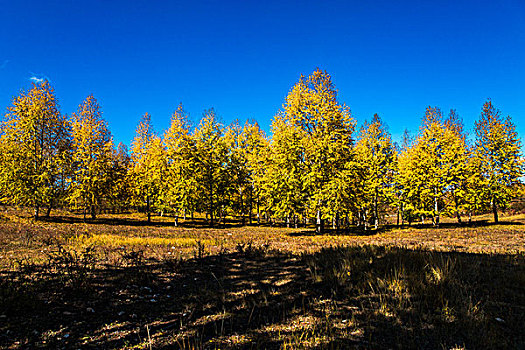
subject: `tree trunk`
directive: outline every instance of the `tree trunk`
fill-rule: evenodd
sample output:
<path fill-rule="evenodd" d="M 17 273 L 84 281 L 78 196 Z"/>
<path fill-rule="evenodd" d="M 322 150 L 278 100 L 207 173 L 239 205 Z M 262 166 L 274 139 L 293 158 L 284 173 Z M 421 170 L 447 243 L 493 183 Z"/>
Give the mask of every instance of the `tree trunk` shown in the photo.
<path fill-rule="evenodd" d="M 96 210 L 95 205 L 92 204 L 90 207 L 90 209 L 91 219 L 94 220 L 96 219 Z"/>
<path fill-rule="evenodd" d="M 256 208 L 257 206 L 257 225 L 260 225 L 260 210 L 259 197 L 257 194 Z"/>
<path fill-rule="evenodd" d="M 244 209 L 243 192 L 241 188 L 239 192 L 240 198 L 240 210 L 241 216 L 242 226 L 245 226 L 245 216 Z"/>
<path fill-rule="evenodd" d="M 215 226 L 214 225 L 214 212 L 213 191 L 213 183 L 210 182 L 208 187 L 209 193 L 209 199 L 208 197 L 209 202 L 208 213 L 209 211 L 209 216 L 210 222 L 209 220 L 210 226 L 211 227 Z"/>
<path fill-rule="evenodd" d="M 290 228 L 290 214 L 287 214 L 286 221 L 286 227 L 289 228 Z"/>
<path fill-rule="evenodd" d="M 220 228 L 223 224 L 223 211 L 222 206 L 221 206 L 218 211 L 218 214 L 217 223 L 219 226 Z"/>
<path fill-rule="evenodd" d="M 147 209 L 146 207 L 147 213 L 147 222 L 150 223 L 151 223 L 151 218 L 150 203 L 150 199 L 148 195 L 146 203 L 147 205 Z"/>
<path fill-rule="evenodd" d="M 253 202 L 253 194 L 251 189 L 250 188 L 249 205 L 249 211 L 248 213 L 249 225 L 252 225 L 252 220 Z"/>
<path fill-rule="evenodd" d="M 435 218 L 434 219 L 434 226 L 439 226 L 440 217 L 439 216 L 438 200 L 437 195 L 437 191 L 435 188 L 434 206 L 434 214 Z"/>
<path fill-rule="evenodd" d="M 323 233 L 324 229 L 324 224 L 323 220 L 321 217 L 321 210 L 319 209 L 317 210 L 316 227 L 316 233 L 319 233 L 317 234 Z"/>
<path fill-rule="evenodd" d="M 177 227 L 178 225 L 178 212 L 175 213 L 174 222 L 174 226 Z"/>
<path fill-rule="evenodd" d="M 214 197 L 210 196 L 210 206 L 209 211 L 210 227 L 212 227 L 214 226 L 214 222 L 213 205 L 213 198 Z"/>
<path fill-rule="evenodd" d="M 377 230 L 379 225 L 379 221 L 378 206 L 378 199 L 377 188 L 376 191 L 374 198 L 374 226 L 375 230 Z"/>
<path fill-rule="evenodd" d="M 495 197 L 493 197 L 492 204 L 493 213 L 494 217 L 494 222 L 497 223 L 499 222 L 497 207 L 497 202 Z"/>
<path fill-rule="evenodd" d="M 38 204 L 36 206 L 35 204 L 34 213 L 34 217 L 37 221 L 39 218 L 39 214 L 40 208 Z"/>
<path fill-rule="evenodd" d="M 456 210 L 456 215 L 458 223 L 461 224 L 462 222 L 460 214 L 458 210 Z"/>

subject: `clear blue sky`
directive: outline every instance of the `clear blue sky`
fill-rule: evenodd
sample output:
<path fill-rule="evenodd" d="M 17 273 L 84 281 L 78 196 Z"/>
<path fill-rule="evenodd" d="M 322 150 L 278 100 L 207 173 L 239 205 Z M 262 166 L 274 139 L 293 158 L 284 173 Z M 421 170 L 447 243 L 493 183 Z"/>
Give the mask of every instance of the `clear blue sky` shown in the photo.
<path fill-rule="evenodd" d="M 307 75 L 317 67 L 330 72 L 339 91 L 339 99 L 348 104 L 359 123 L 378 112 L 397 140 L 406 128 L 416 132 L 427 105 L 438 106 L 445 112 L 455 107 L 470 130 L 488 96 L 504 115 L 512 115 L 521 137 L 525 129 L 525 0 L 482 1 L 236 1 L 44 1 L 0 0 L 0 108 L 4 112 L 14 94 L 30 86 L 30 78 L 48 78 L 55 88 L 63 113 L 71 114 L 88 94 L 93 93 L 99 101 L 116 141 L 131 142 L 136 124 L 143 113 L 150 112 L 157 131 L 167 128 L 171 115 L 180 101 L 196 122 L 204 110 L 213 106 L 226 124 L 235 119 L 254 118 L 267 132 L 273 116 L 281 107 L 286 95 L 301 73 Z"/>

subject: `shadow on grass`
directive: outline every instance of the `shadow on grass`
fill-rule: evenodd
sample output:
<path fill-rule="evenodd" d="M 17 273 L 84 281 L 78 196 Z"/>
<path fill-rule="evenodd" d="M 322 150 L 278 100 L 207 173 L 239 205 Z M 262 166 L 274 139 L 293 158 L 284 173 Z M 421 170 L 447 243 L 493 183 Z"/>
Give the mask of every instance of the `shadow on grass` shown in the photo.
<path fill-rule="evenodd" d="M 352 226 L 347 228 L 337 229 L 328 228 L 324 229 L 323 233 L 316 233 L 314 226 L 300 231 L 294 231 L 287 234 L 292 237 L 309 236 L 335 235 L 348 236 L 371 236 L 382 233 L 402 229 L 411 229 L 415 230 L 432 229 L 452 229 L 466 227 L 481 227 L 517 225 L 523 225 L 523 222 L 513 221 L 501 221 L 497 223 L 491 222 L 487 220 L 476 220 L 478 221 L 457 223 L 452 222 L 442 223 L 438 226 L 434 226 L 433 224 L 423 224 L 419 223 L 415 224 L 411 224 L 397 225 L 393 224 L 383 225 L 376 229 L 370 229 L 366 230 L 362 227 L 356 226 Z"/>
<path fill-rule="evenodd" d="M 124 218 L 120 216 L 114 218 L 108 217 L 101 217 L 94 219 L 88 218 L 84 219 L 78 216 L 59 215 L 39 218 L 38 221 L 52 223 L 61 223 L 72 224 L 85 223 L 97 225 L 123 226 L 142 227 L 175 227 L 174 217 L 164 216 L 162 221 L 154 219 L 150 222 L 145 219 Z M 198 218 L 183 220 L 179 218 L 178 226 L 189 228 L 209 228 L 210 226 L 209 222 L 204 219 Z M 219 229 L 225 229 L 242 226 L 241 221 L 229 220 L 224 221 L 226 222 L 216 223 L 210 228 Z"/>
<path fill-rule="evenodd" d="M 0 347 L 13 348 L 153 348 L 157 349 L 188 348 L 328 348 L 450 348 L 457 345 L 472 348 L 525 348 L 525 257 L 521 255 L 489 255 L 433 252 L 369 246 L 325 249 L 315 254 L 290 255 L 258 248 L 185 261 L 169 260 L 149 263 L 139 260 L 131 260 L 121 265 L 98 269 L 82 263 L 67 263 L 44 266 L 29 265 L 17 273 L 3 274 L 0 284 Z"/>
<path fill-rule="evenodd" d="M 373 235 L 400 229 L 410 229 L 414 230 L 429 229 L 451 229 L 465 227 L 483 227 L 517 225 L 522 225 L 525 223 L 518 221 L 500 221 L 497 223 L 484 219 L 470 222 L 466 221 L 459 222 L 445 222 L 435 226 L 431 223 L 416 223 L 399 225 L 393 224 L 382 225 L 377 229 L 370 229 L 366 230 L 361 226 L 357 226 L 353 225 L 349 227 L 338 229 L 333 229 L 330 227 L 325 227 L 323 233 L 316 233 L 314 224 L 310 224 L 297 231 L 287 233 L 291 237 L 326 235 L 372 236 Z M 174 227 L 175 218 L 168 214 L 159 219 L 159 217 L 153 217 L 153 221 L 149 222 L 144 218 L 140 218 L 122 217 L 122 214 L 117 214 L 113 217 L 107 215 L 96 219 L 84 218 L 79 215 L 69 215 L 55 215 L 48 217 L 40 217 L 38 221 L 50 223 L 58 223 L 73 224 L 84 223 L 97 225 L 120 226 L 143 227 Z M 198 218 L 183 220 L 180 216 L 178 226 L 185 228 L 199 228 L 228 229 L 244 227 L 261 227 L 284 228 L 288 226 L 283 222 L 272 223 L 263 221 L 259 225 L 253 219 L 252 224 L 248 224 L 249 219 L 245 216 L 245 224 L 242 223 L 242 219 L 238 217 L 228 218 L 219 223 L 215 222 L 214 227 L 210 226 L 209 221 L 203 218 Z M 31 219 L 29 215 L 26 219 Z M 3 219 L 7 221 L 8 217 Z"/>

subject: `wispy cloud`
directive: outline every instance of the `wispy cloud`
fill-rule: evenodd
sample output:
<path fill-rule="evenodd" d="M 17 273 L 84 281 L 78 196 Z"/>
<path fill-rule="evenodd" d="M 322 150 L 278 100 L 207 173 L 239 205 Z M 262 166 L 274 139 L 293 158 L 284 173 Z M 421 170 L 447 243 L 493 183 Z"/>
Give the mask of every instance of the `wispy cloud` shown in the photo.
<path fill-rule="evenodd" d="M 31 72 L 29 72 L 29 76 L 30 74 L 29 80 L 35 83 L 39 84 L 46 80 L 50 82 L 52 81 L 46 76 L 47 75 Z"/>
<path fill-rule="evenodd" d="M 4 69 L 6 67 L 9 62 L 10 61 L 6 59 L 6 60 L 3 61 L 0 65 L 0 69 Z"/>
<path fill-rule="evenodd" d="M 33 76 L 28 79 L 32 81 L 35 83 L 42 83 L 44 80 L 44 78 L 39 78 L 35 76 Z"/>

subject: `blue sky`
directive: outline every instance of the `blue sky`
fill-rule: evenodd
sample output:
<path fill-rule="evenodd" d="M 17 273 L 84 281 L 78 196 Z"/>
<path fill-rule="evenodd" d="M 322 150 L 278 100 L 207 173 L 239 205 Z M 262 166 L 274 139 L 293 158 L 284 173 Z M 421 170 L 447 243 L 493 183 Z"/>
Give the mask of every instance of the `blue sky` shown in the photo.
<path fill-rule="evenodd" d="M 480 112 L 483 103 L 489 96 L 504 115 L 511 115 L 522 137 L 525 130 L 525 0 L 482 1 L 230 1 L 24 1 L 0 0 L 0 109 L 4 112 L 14 95 L 30 86 L 30 78 L 48 78 L 55 88 L 63 113 L 71 114 L 88 94 L 93 93 L 101 105 L 116 141 L 131 142 L 136 124 L 143 113 L 150 112 L 157 131 L 165 129 L 178 103 L 182 102 L 193 120 L 198 121 L 204 109 L 214 107 L 225 123 L 253 118 L 268 132 L 272 118 L 281 107 L 286 95 L 301 74 L 309 75 L 317 66 L 330 73 L 339 91 L 339 100 L 349 105 L 359 124 L 377 112 L 386 121 L 395 139 L 399 139 L 405 128 L 416 132 L 427 105 L 438 106 L 446 113 L 454 107 L 464 120 L 467 129 L 471 129 Z"/>

